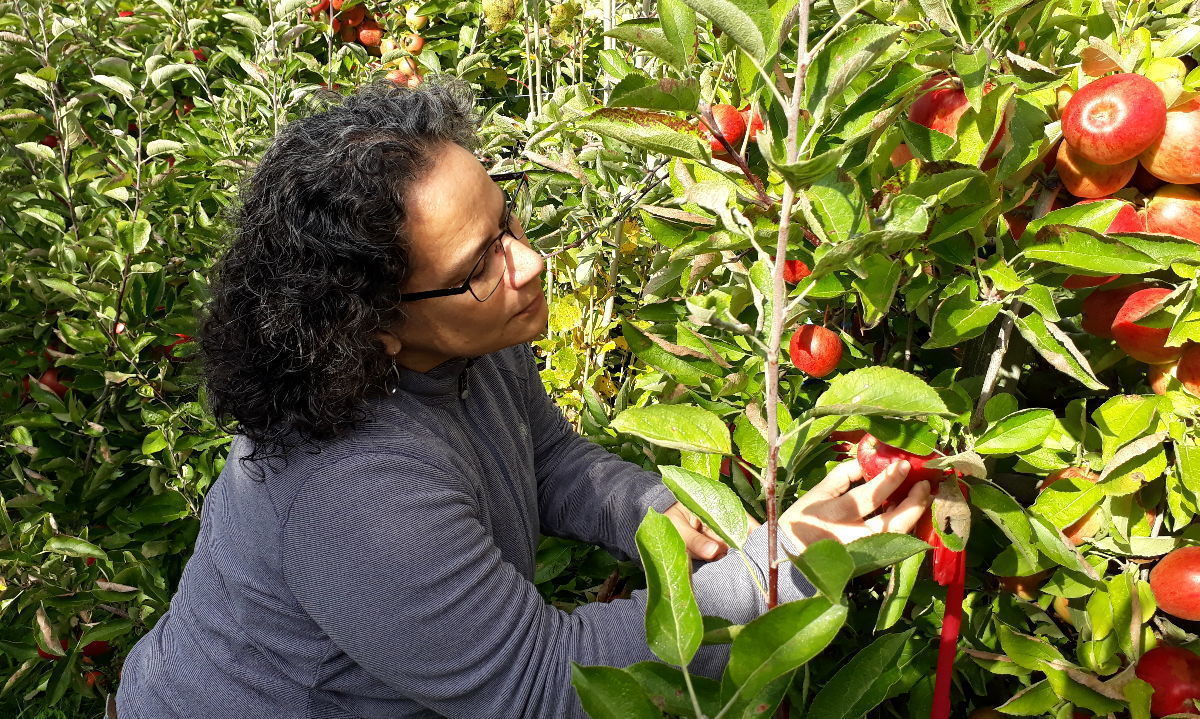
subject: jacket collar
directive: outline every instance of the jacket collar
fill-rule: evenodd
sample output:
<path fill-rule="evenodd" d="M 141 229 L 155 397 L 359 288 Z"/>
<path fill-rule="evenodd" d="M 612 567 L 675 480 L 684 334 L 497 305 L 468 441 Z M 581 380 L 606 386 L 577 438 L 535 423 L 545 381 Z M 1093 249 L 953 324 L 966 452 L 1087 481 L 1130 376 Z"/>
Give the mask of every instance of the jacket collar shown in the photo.
<path fill-rule="evenodd" d="M 449 399 L 460 397 L 461 390 L 466 384 L 470 367 L 479 358 L 457 357 L 446 361 L 425 372 L 419 372 L 399 367 L 399 380 L 396 384 L 398 391 L 428 397 L 443 397 Z"/>

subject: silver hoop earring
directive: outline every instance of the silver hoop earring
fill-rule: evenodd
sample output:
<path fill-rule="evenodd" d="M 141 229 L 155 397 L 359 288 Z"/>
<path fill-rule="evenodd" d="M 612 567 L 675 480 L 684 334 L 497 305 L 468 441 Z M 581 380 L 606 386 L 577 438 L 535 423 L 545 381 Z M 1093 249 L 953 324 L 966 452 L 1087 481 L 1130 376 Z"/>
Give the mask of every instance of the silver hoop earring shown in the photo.
<path fill-rule="evenodd" d="M 399 366 L 393 360 L 389 373 L 395 378 L 389 391 L 390 394 L 395 394 L 401 381 Z"/>

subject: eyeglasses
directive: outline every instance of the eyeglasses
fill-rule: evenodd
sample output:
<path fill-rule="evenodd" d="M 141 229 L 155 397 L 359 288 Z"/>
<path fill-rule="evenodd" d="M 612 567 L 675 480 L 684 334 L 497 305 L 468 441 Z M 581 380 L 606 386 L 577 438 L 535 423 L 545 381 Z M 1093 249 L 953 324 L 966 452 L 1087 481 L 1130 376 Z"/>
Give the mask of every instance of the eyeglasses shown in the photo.
<path fill-rule="evenodd" d="M 505 198 L 505 210 L 500 226 L 500 233 L 486 247 L 461 285 L 452 288 L 406 293 L 402 293 L 400 299 L 407 302 L 430 298 L 457 295 L 468 292 L 479 302 L 484 302 L 494 293 L 507 270 L 507 246 L 505 236 L 524 240 L 524 229 L 530 220 L 532 211 L 532 201 L 527 174 L 523 171 L 489 175 L 500 186 Z M 519 226 L 520 235 L 513 234 L 513 221 Z"/>

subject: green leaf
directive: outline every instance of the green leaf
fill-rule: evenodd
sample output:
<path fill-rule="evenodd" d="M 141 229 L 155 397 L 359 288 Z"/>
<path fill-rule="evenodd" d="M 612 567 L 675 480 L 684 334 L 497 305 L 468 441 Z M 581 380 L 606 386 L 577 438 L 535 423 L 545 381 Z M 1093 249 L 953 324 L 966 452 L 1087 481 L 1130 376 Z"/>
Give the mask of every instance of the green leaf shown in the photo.
<path fill-rule="evenodd" d="M 953 65 L 956 73 L 963 82 L 963 89 L 971 108 L 977 112 L 981 110 L 984 93 L 984 84 L 989 61 L 988 51 L 986 47 L 981 46 L 972 54 L 957 52 L 953 54 Z"/>
<path fill-rule="evenodd" d="M 636 18 L 622 22 L 602 34 L 602 36 L 612 37 L 632 44 L 649 52 L 673 67 L 681 71 L 685 68 L 686 62 L 682 43 L 671 42 L 659 21 L 653 18 Z"/>
<path fill-rule="evenodd" d="M 814 59 L 808 70 L 805 86 L 805 107 L 812 116 L 814 123 L 819 123 L 826 115 L 831 105 L 835 104 L 853 81 L 893 45 L 902 30 L 893 26 L 868 24 L 858 26 L 842 34 L 826 46 Z"/>
<path fill-rule="evenodd" d="M 650 508 L 636 532 L 635 539 L 645 571 L 647 584 L 647 598 L 645 622 L 648 645 L 657 656 L 666 662 L 685 667 L 694 656 L 699 646 L 703 632 L 703 622 L 691 585 L 691 563 L 686 550 L 685 542 L 670 519 Z"/>
<path fill-rule="evenodd" d="M 577 123 L 580 129 L 589 130 L 651 152 L 692 159 L 700 159 L 706 156 L 707 148 L 700 142 L 698 130 L 686 121 L 671 115 L 629 108 L 602 108 Z"/>
<path fill-rule="evenodd" d="M 120 77 L 99 74 L 92 77 L 94 81 L 120 94 L 126 101 L 130 101 L 137 92 L 137 89 L 128 81 Z"/>
<path fill-rule="evenodd" d="M 947 0 L 918 0 L 917 4 L 922 12 L 922 15 L 927 17 L 939 26 L 943 32 L 953 35 L 957 32 L 957 22 L 952 14 Z"/>
<path fill-rule="evenodd" d="M 652 702 L 666 713 L 673 716 L 693 716 L 694 710 L 691 699 L 686 691 L 679 690 L 688 685 L 680 668 L 671 666 L 657 661 L 644 661 L 625 667 L 626 671 L 635 678 Z M 721 710 L 719 682 L 693 672 L 690 676 L 690 681 L 696 693 L 700 707 L 709 716 L 714 716 Z"/>
<path fill-rule="evenodd" d="M 856 577 L 897 563 L 928 550 L 930 545 L 911 535 L 886 532 L 860 538 L 847 544 L 846 548 L 854 563 L 852 576 Z"/>
<path fill-rule="evenodd" d="M 170 140 L 159 139 L 150 141 L 146 146 L 146 151 L 147 157 L 152 157 L 163 154 L 172 153 L 180 153 L 185 150 L 187 146 L 182 143 Z"/>
<path fill-rule="evenodd" d="M 763 64 L 777 49 L 777 41 L 774 36 L 776 25 L 766 0 L 683 0 L 687 5 L 702 15 L 710 19 L 740 47 L 748 54 Z"/>
<path fill-rule="evenodd" d="M 1002 489 L 986 482 L 982 482 L 971 487 L 971 504 L 981 510 L 1012 541 L 1012 545 L 1029 565 L 1036 564 L 1038 553 L 1033 543 L 1033 531 L 1026 513 L 1019 503 Z"/>
<path fill-rule="evenodd" d="M 937 392 L 924 381 L 915 375 L 895 368 L 875 366 L 837 375 L 830 383 L 829 387 L 818 399 L 812 411 L 814 415 L 886 415 L 904 417 L 931 415 L 948 416 L 950 412 Z"/>
<path fill-rule="evenodd" d="M 912 593 L 924 558 L 924 554 L 915 554 L 893 566 L 887 590 L 880 608 L 875 627 L 876 632 L 883 631 L 895 625 L 904 615 L 908 600 Z"/>
<path fill-rule="evenodd" d="M 1043 680 L 1019 692 L 999 708 L 1005 714 L 1021 716 L 1041 716 L 1052 713 L 1052 711 L 1061 701 L 1047 681 Z"/>
<path fill-rule="evenodd" d="M 793 189 L 801 190 L 812 185 L 828 175 L 838 167 L 845 154 L 845 146 L 839 146 L 811 158 L 799 160 L 793 163 L 779 162 L 773 155 L 766 158 L 771 165 Z"/>
<path fill-rule="evenodd" d="M 991 92 L 982 96 L 980 110 L 968 109 L 961 117 L 957 128 L 958 138 L 957 150 L 953 159 L 964 164 L 979 166 L 988 154 L 992 143 L 1005 120 L 1008 105 L 1016 93 L 1016 87 L 1011 85 L 1000 85 Z"/>
<path fill-rule="evenodd" d="M 905 632 L 881 636 L 855 654 L 820 690 L 814 698 L 805 715 L 806 719 L 848 719 L 862 717 L 886 698 L 888 691 L 899 678 L 894 673 L 907 641 L 912 637 L 916 629 L 910 629 Z"/>
<path fill-rule="evenodd" d="M 928 162 L 939 162 L 948 159 L 955 144 L 955 138 L 939 131 L 934 130 L 904 118 L 900 118 L 899 123 L 905 142 L 915 157 Z"/>
<path fill-rule="evenodd" d="M 632 73 L 625 76 L 613 90 L 608 103 L 609 107 L 636 107 L 670 111 L 695 112 L 700 96 L 699 82 L 693 78 L 681 80 L 673 78 L 662 78 L 656 79 L 637 73 Z"/>
<path fill-rule="evenodd" d="M 141 450 L 143 455 L 151 455 L 167 447 L 168 443 L 162 431 L 163 430 L 154 430 L 144 437 Z"/>
<path fill-rule="evenodd" d="M 681 0 L 659 0 L 658 5 L 659 22 L 667 42 L 680 51 L 682 63 L 674 66 L 681 71 L 685 71 L 690 60 L 695 51 L 698 39 L 696 34 L 697 22 L 696 13 Z"/>
<path fill-rule="evenodd" d="M 83 539 L 65 535 L 57 535 L 48 539 L 42 551 L 57 553 L 77 557 L 89 557 L 101 560 L 107 559 L 107 554 L 99 547 Z"/>
<path fill-rule="evenodd" d="M 800 667 L 816 656 L 831 642 L 845 622 L 848 611 L 844 605 L 832 603 L 824 597 L 812 597 L 779 605 L 746 625 L 731 646 L 729 662 L 722 680 L 722 695 L 726 700 L 755 695 L 776 678 Z"/>
<path fill-rule="evenodd" d="M 656 405 L 630 408 L 622 412 L 613 419 L 610 426 L 618 432 L 632 434 L 657 445 L 676 449 L 723 454 L 729 454 L 731 450 L 728 430 L 725 424 L 714 414 L 696 405 Z"/>
<path fill-rule="evenodd" d="M 148 246 L 151 235 L 151 227 L 149 221 L 144 219 L 139 219 L 134 221 L 118 220 L 117 225 L 117 237 L 119 245 L 124 252 L 129 255 L 135 255 L 141 252 Z"/>
<path fill-rule="evenodd" d="M 999 640 L 1004 653 L 1018 665 L 1027 669 L 1037 671 L 1046 669 L 1046 662 L 1063 661 L 1063 656 L 1051 645 L 1043 639 L 1017 633 L 1003 624 L 998 624 L 997 628 Z"/>
<path fill-rule="evenodd" d="M 127 619 L 112 619 L 88 628 L 81 637 L 78 643 L 80 647 L 85 647 L 92 642 L 103 641 L 109 641 L 115 638 L 123 636 L 133 630 L 134 625 L 132 621 Z"/>
<path fill-rule="evenodd" d="M 191 512 L 186 499 L 176 491 L 168 490 L 160 494 L 152 496 L 142 502 L 129 516 L 130 520 L 144 525 L 164 523 L 189 516 Z"/>
<path fill-rule="evenodd" d="M 801 554 L 793 558 L 793 562 L 813 585 L 832 602 L 841 602 L 842 593 L 854 570 L 854 562 L 844 545 L 835 539 L 820 539 L 806 547 Z"/>
<path fill-rule="evenodd" d="M 974 450 L 981 454 L 1009 454 L 1025 451 L 1041 445 L 1055 426 L 1055 417 L 1053 411 L 1046 409 L 1028 409 L 1015 412 L 992 424 L 974 445 Z"/>
<path fill-rule="evenodd" d="M 1144 253 L 1114 240 L 1104 240 L 1085 233 L 1053 228 L 1039 233 L 1038 237 L 1023 248 L 1023 253 L 1027 258 L 1045 260 L 1064 267 L 1091 271 L 1097 274 L 1144 274 L 1163 269 L 1166 265 Z"/>
<path fill-rule="evenodd" d="M 927 348 L 949 347 L 982 334 L 1001 311 L 1000 303 L 984 303 L 974 299 L 974 292 L 969 291 L 957 293 L 945 299 L 939 304 L 932 320 L 931 337 L 922 347 Z"/>
<path fill-rule="evenodd" d="M 679 501 L 731 547 L 740 549 L 748 536 L 750 529 L 747 514 L 736 494 L 725 484 L 688 470 L 672 466 L 658 466 L 663 481 Z"/>
<path fill-rule="evenodd" d="M 705 377 L 723 377 L 728 373 L 715 363 L 709 360 L 690 357 L 685 358 L 672 353 L 661 341 L 657 341 L 648 334 L 626 320 L 621 323 L 622 334 L 634 354 L 644 362 L 666 373 L 682 384 L 690 386 L 700 385 Z"/>
<path fill-rule="evenodd" d="M 1104 492 L 1094 483 L 1082 478 L 1067 476 L 1056 481 L 1040 492 L 1033 505 L 1034 509 L 1059 529 L 1066 528 L 1097 506 L 1104 497 Z"/>
<path fill-rule="evenodd" d="M 584 709 L 591 719 L 660 719 L 664 715 L 650 700 L 633 675 L 623 669 L 607 666 L 583 666 L 571 661 L 572 683 L 579 695 Z"/>
<path fill-rule="evenodd" d="M 1021 336 L 1035 348 L 1049 364 L 1065 374 L 1075 379 L 1088 388 L 1096 390 L 1108 389 L 1095 375 L 1083 354 L 1077 349 L 1068 335 L 1056 326 L 1048 323 L 1041 315 L 1034 313 L 1016 319 L 1016 326 Z"/>
<path fill-rule="evenodd" d="M 865 277 L 854 276 L 851 282 L 858 295 L 863 308 L 863 321 L 865 329 L 873 328 L 888 313 L 906 266 L 883 254 L 877 253 L 867 257 L 860 262 Z"/>

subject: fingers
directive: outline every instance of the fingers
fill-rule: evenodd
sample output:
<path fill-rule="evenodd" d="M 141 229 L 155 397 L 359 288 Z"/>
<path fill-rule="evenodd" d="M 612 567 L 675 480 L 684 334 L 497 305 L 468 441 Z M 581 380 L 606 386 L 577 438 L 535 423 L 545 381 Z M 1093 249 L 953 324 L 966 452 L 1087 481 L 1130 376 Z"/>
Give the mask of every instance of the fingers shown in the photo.
<path fill-rule="evenodd" d="M 928 509 L 931 499 L 931 489 L 928 481 L 922 481 L 913 487 L 905 499 L 896 507 L 866 521 L 866 526 L 876 532 L 886 532 L 909 533 L 917 523 L 924 512 Z"/>
<path fill-rule="evenodd" d="M 856 459 L 850 459 L 840 464 L 830 471 L 828 475 L 810 490 L 809 495 L 833 498 L 839 497 L 849 489 L 852 483 L 862 478 L 862 468 Z"/>
<path fill-rule="evenodd" d="M 707 530 L 703 532 L 696 532 L 687 538 L 686 545 L 689 555 L 693 558 L 707 560 L 715 559 L 725 552 L 728 548 L 720 538 L 706 534 Z"/>
<path fill-rule="evenodd" d="M 873 479 L 848 491 L 845 496 L 852 504 L 859 517 L 866 517 L 876 510 L 900 485 L 908 473 L 910 466 L 907 461 L 894 461 L 882 472 Z"/>

